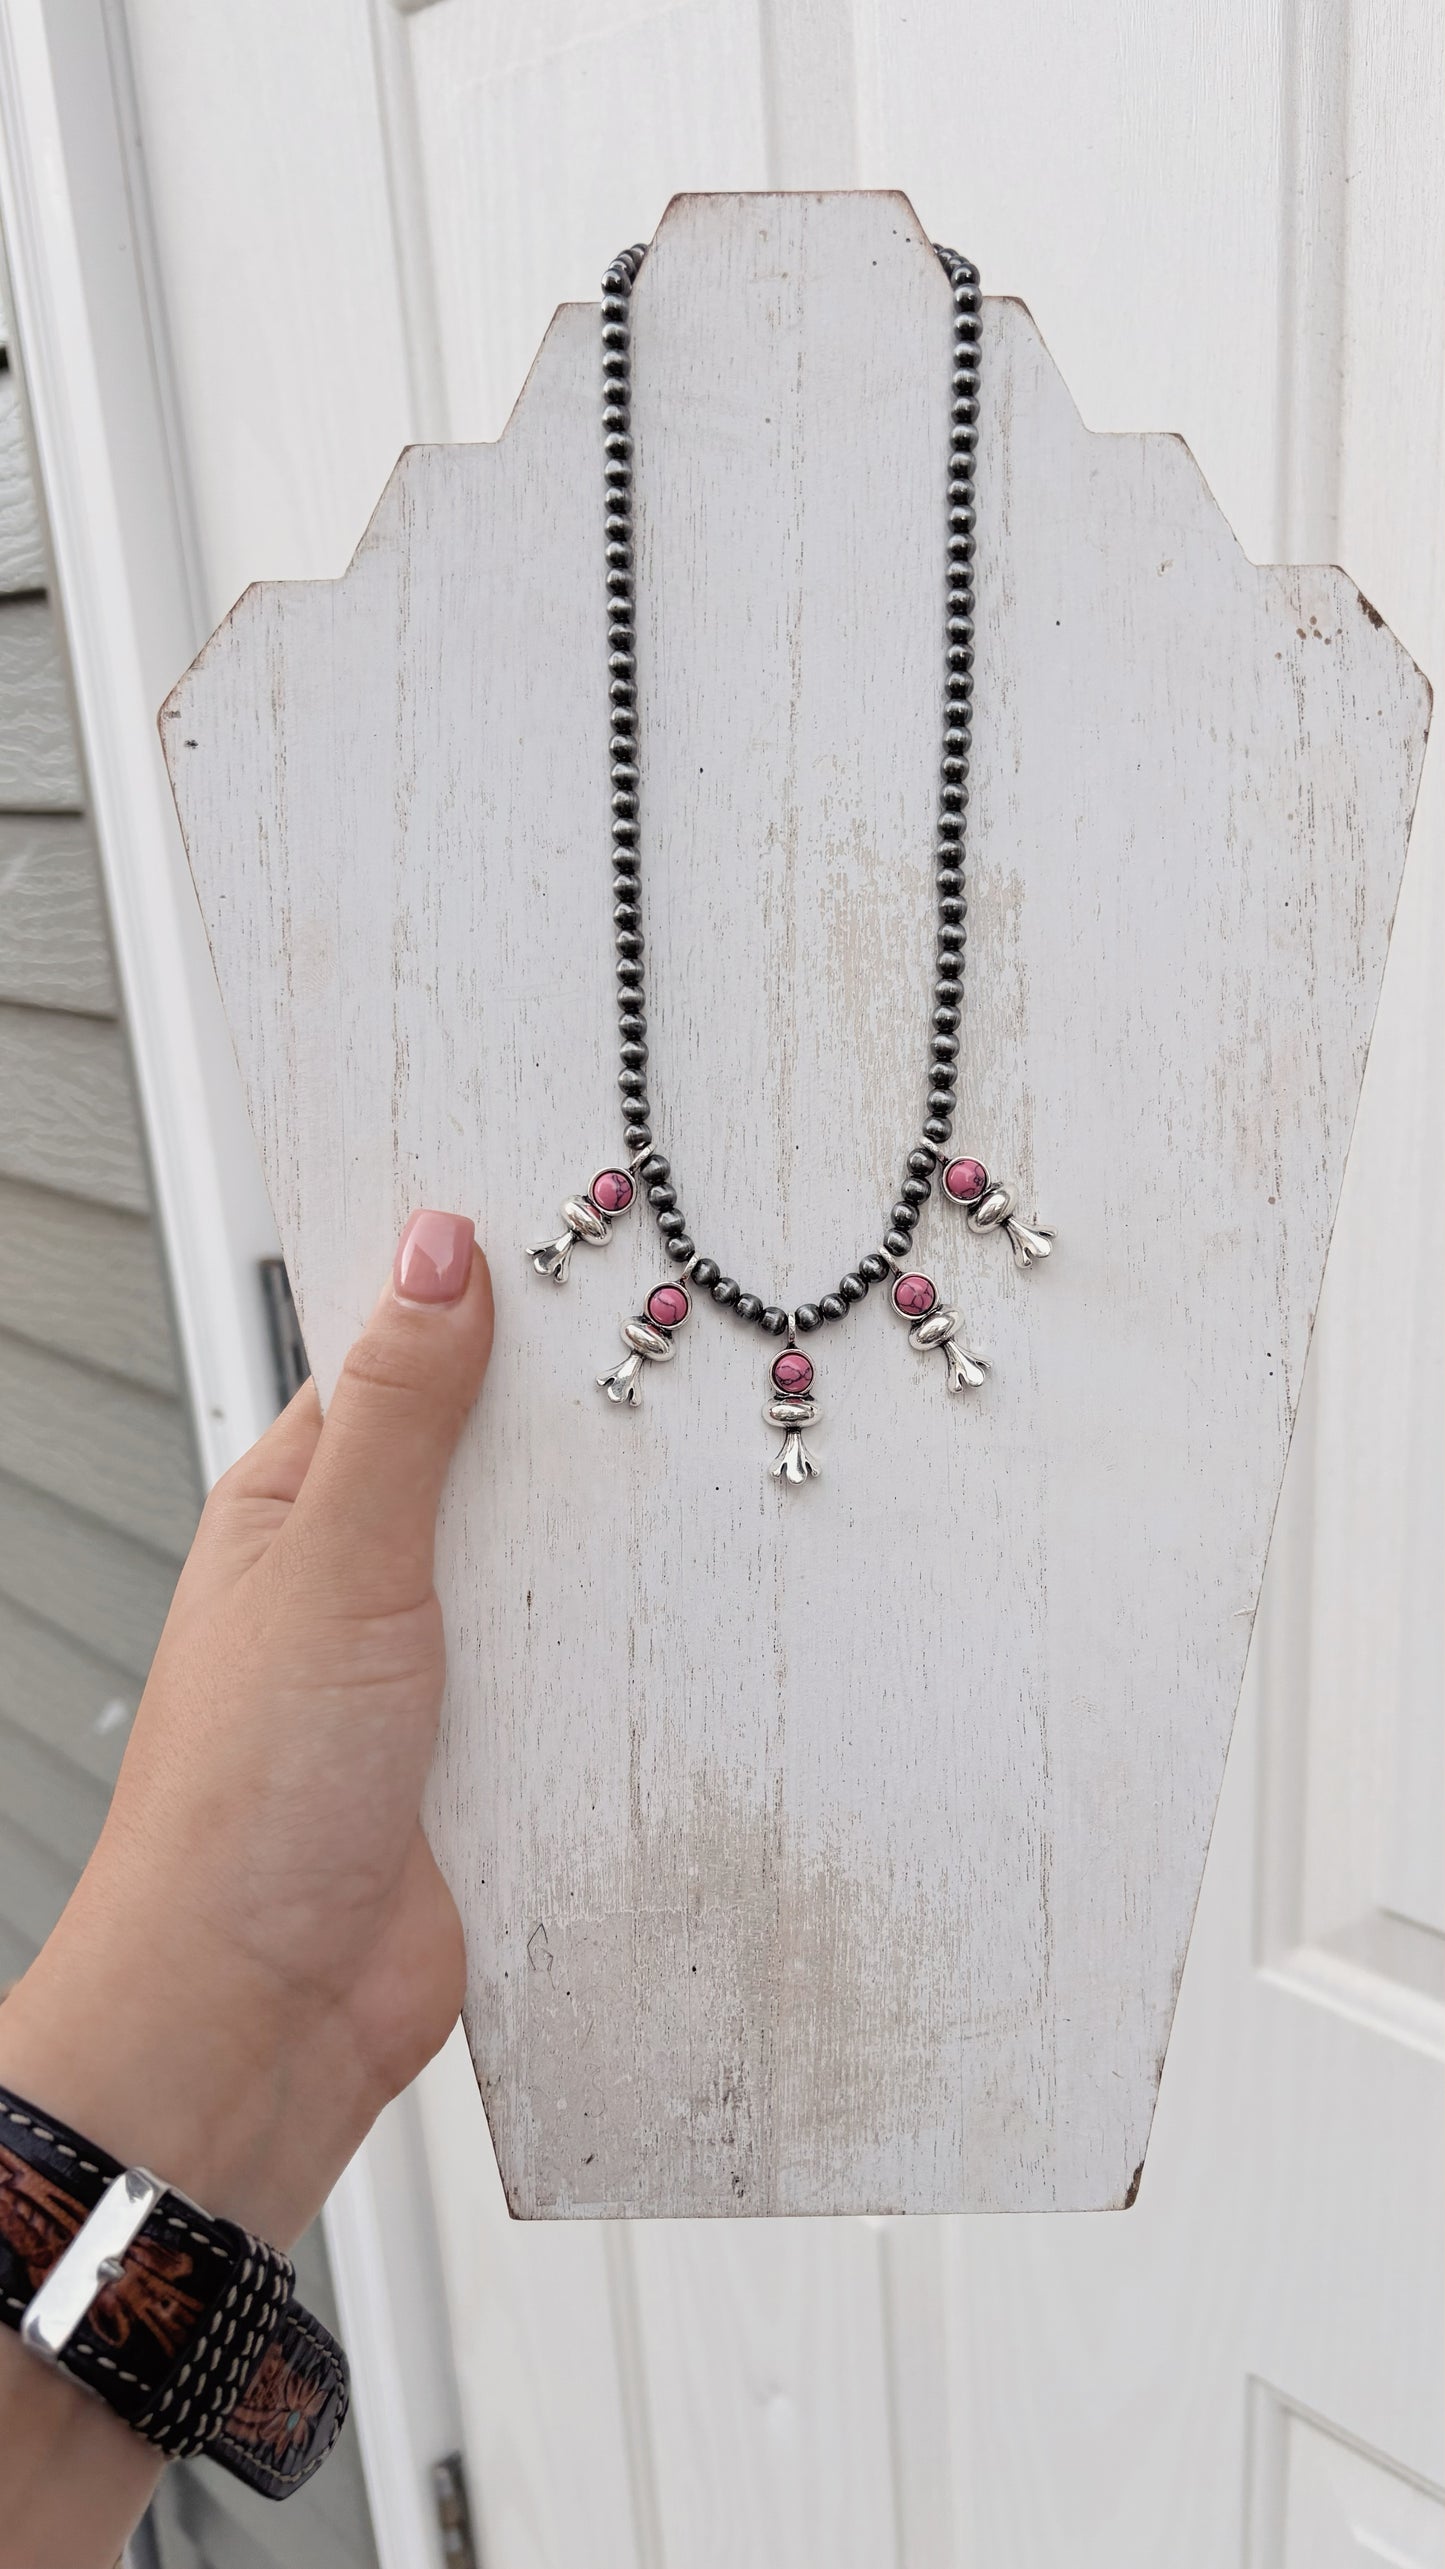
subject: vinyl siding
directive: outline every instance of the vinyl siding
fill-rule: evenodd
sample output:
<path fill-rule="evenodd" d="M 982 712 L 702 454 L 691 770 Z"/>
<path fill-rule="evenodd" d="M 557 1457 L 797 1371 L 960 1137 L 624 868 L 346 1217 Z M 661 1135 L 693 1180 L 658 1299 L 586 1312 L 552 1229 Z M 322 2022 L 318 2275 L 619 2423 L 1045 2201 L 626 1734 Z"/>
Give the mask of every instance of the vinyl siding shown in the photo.
<path fill-rule="evenodd" d="M 95 1840 L 201 1499 L 190 1422 L 184 1399 L 94 841 L 87 817 L 62 633 L 49 595 L 45 542 L 12 350 L 0 374 L 0 1986 L 23 1970 L 58 1915 Z M 346 2435 L 313 2489 L 277 2510 L 199 2463 L 169 2472 L 151 2530 L 161 2569 L 375 2569 L 355 2436 Z M 321 2234 L 310 2233 L 296 2254 L 304 2297 L 335 2325 Z"/>

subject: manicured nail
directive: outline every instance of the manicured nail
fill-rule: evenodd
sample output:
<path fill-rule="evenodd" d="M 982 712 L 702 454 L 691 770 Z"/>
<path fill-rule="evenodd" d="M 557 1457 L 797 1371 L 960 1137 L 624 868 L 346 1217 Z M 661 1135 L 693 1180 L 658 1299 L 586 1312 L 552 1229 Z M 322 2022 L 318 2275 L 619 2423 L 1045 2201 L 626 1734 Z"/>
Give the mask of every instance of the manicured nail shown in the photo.
<path fill-rule="evenodd" d="M 470 1276 L 475 1233 L 473 1223 L 464 1217 L 434 1210 L 421 1210 L 411 1218 L 400 1240 L 394 1261 L 393 1288 L 399 1300 L 424 1305 L 447 1305 L 461 1298 Z"/>

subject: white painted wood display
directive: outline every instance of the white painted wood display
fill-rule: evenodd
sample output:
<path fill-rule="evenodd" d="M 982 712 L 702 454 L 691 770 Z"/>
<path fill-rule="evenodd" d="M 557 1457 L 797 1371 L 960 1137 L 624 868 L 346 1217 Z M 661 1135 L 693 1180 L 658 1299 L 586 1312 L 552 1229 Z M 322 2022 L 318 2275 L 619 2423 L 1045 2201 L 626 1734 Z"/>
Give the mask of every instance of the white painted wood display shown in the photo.
<path fill-rule="evenodd" d="M 453 1666 L 429 1821 L 469 1934 L 468 2028 L 510 2202 L 519 2214 L 1054 2208 L 1125 2201 L 1140 2169 L 1377 998 L 1428 716 L 1424 681 L 1342 573 L 1251 567 L 1178 440 L 1088 434 L 1022 307 L 985 307 L 970 975 L 958 1140 L 1013 1177 L 1061 1239 L 1051 1267 L 1028 1278 L 934 1206 L 919 1249 L 996 1367 L 977 1400 L 953 1401 L 878 1297 L 819 1344 L 823 1481 L 793 1493 L 766 1478 L 765 1345 L 705 1305 L 635 1416 L 618 1416 L 592 1387 L 625 1312 L 661 1271 L 655 1235 L 636 1219 L 556 1293 L 521 1254 L 617 1143 L 609 939 L 595 310 L 563 308 L 499 445 L 410 451 L 344 580 L 252 589 L 168 704 L 164 730 L 189 851 L 314 1362 L 327 1389 L 413 1204 L 474 1210 L 497 1276 L 498 1353 L 450 1490 L 440 1558 Z M 678 199 L 636 294 L 644 809 L 657 1127 L 702 1244 L 786 1302 L 820 1290 L 873 1238 L 920 1108 L 939 692 L 948 294 L 915 218 L 899 196 Z"/>

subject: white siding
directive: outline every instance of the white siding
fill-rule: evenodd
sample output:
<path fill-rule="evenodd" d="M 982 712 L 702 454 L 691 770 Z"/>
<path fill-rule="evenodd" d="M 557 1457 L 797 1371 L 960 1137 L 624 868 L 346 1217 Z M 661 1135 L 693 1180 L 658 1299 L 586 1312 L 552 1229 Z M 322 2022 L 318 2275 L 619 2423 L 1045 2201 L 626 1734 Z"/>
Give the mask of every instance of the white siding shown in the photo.
<path fill-rule="evenodd" d="M 192 1423 L 180 1386 L 175 1337 L 74 725 L 61 631 L 50 600 L 33 592 L 46 577 L 46 555 L 14 363 L 0 373 L 0 1986 L 20 1973 L 55 1921 L 98 1835 L 129 1727 L 200 1505 Z M 374 2557 L 355 2440 L 348 2437 L 318 2484 L 279 2513 L 205 2465 L 169 2473 L 155 2530 L 164 2569 L 369 2569 Z M 336 2326 L 319 2231 L 296 2250 L 303 2296 Z"/>

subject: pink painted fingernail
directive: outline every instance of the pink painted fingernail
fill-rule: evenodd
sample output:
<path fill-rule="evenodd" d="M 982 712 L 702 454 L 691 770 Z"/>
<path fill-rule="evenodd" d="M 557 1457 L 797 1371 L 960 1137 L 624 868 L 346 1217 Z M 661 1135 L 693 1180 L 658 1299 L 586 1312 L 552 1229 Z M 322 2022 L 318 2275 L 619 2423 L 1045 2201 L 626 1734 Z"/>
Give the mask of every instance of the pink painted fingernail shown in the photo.
<path fill-rule="evenodd" d="M 448 1305 L 460 1299 L 470 1278 L 475 1232 L 473 1222 L 462 1216 L 431 1210 L 420 1210 L 409 1221 L 399 1243 L 394 1262 L 393 1286 L 397 1299 L 421 1305 Z"/>

